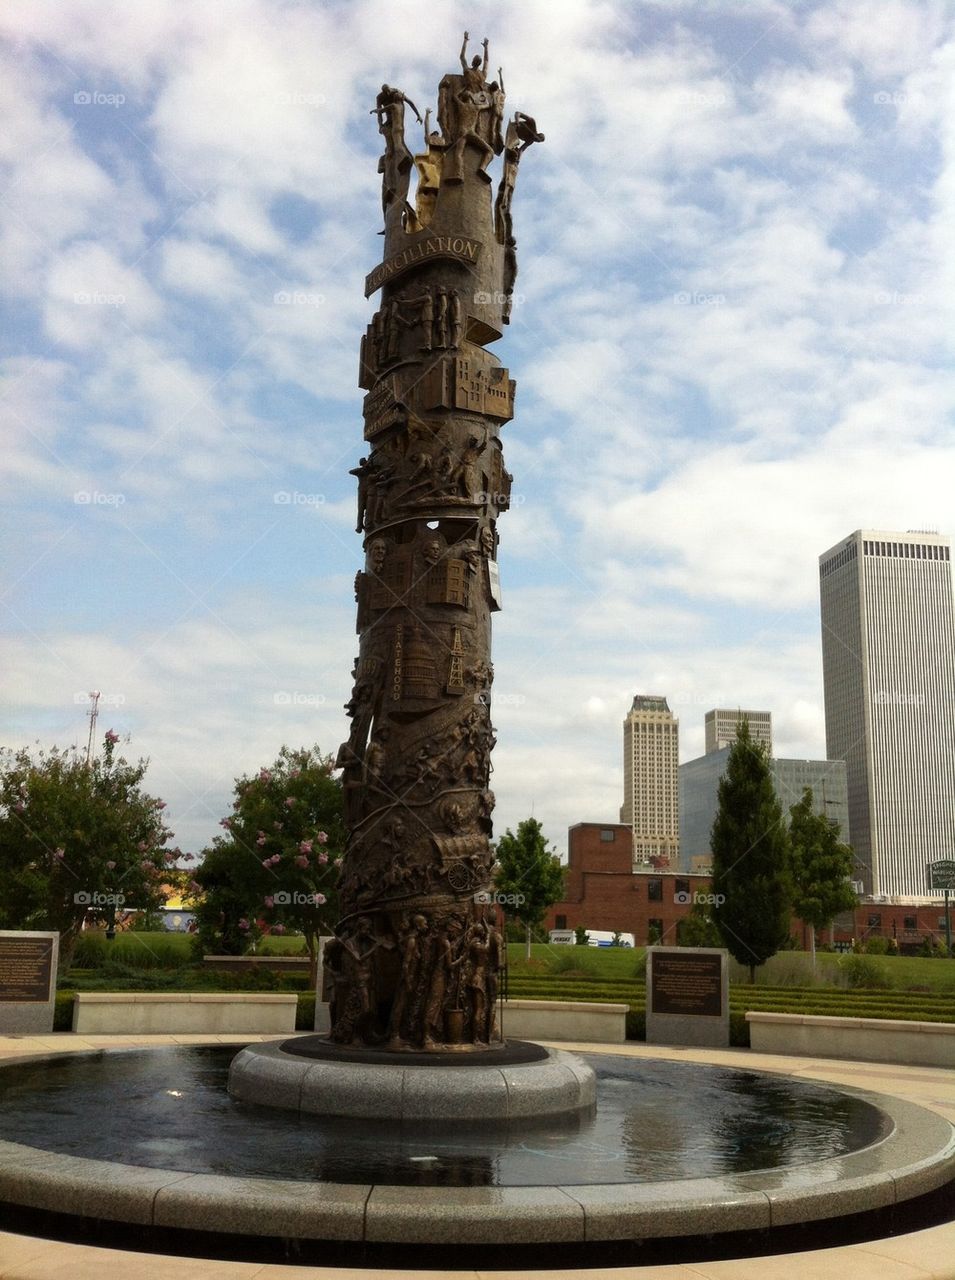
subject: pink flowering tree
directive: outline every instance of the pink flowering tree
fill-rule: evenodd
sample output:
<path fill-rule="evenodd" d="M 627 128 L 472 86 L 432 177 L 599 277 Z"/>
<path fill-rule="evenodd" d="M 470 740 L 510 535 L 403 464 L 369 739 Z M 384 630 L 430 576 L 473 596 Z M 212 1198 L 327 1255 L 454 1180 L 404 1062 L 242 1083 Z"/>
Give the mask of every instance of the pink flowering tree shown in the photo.
<path fill-rule="evenodd" d="M 333 762 L 316 748 L 292 750 L 284 746 L 273 764 L 236 780 L 232 813 L 221 821 L 224 831 L 205 852 L 194 879 L 205 895 L 197 910 L 200 946 L 241 954 L 263 934 L 297 933 L 304 936 L 314 982 L 316 978 L 319 936 L 332 932 L 338 909 L 336 885 L 344 836 L 340 782 L 332 776 Z"/>
<path fill-rule="evenodd" d="M 0 752 L 0 928 L 57 930 L 60 934 L 60 969 L 68 969 L 83 923 L 114 919 L 116 914 L 132 910 L 152 911 L 162 905 L 165 870 L 179 853 L 167 846 L 172 834 L 163 821 L 164 802 L 141 790 L 148 760 L 132 764 L 116 752 L 119 736 L 111 730 L 106 733 L 102 752 L 90 762 L 77 749 Z"/>

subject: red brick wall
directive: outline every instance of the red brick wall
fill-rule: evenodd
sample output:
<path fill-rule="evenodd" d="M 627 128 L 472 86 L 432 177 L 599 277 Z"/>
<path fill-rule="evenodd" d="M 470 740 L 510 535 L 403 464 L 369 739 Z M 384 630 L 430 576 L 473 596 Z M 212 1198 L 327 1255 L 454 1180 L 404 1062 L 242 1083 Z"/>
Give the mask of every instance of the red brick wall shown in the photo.
<path fill-rule="evenodd" d="M 632 933 L 638 946 L 647 945 L 650 919 L 663 922 L 663 943 L 676 943 L 676 923 L 691 911 L 692 903 L 676 903 L 677 880 L 688 882 L 691 892 L 710 893 L 710 877 L 687 874 L 679 875 L 670 871 L 632 873 L 632 841 L 630 828 L 619 824 L 580 823 L 569 829 L 566 899 L 550 908 L 545 918 L 545 929 L 555 928 L 558 915 L 567 921 L 561 927 Z M 837 943 L 877 936 L 896 939 L 901 949 L 915 949 L 926 935 L 944 939 L 944 928 L 938 925 L 945 911 L 941 901 L 935 906 L 899 906 L 884 904 L 861 904 L 855 909 L 852 927 L 836 927 L 833 935 Z M 809 949 L 809 928 L 794 916 L 790 929 L 804 951 Z M 649 900 L 650 882 L 661 882 L 662 901 Z M 612 829 L 615 839 L 607 842 L 601 840 L 600 832 Z M 904 918 L 916 916 L 916 929 L 906 929 Z M 818 942 L 829 941 L 829 929 L 822 930 Z M 880 915 L 880 925 L 869 925 L 869 918 Z M 955 907 L 953 903 L 953 925 L 955 929 Z"/>

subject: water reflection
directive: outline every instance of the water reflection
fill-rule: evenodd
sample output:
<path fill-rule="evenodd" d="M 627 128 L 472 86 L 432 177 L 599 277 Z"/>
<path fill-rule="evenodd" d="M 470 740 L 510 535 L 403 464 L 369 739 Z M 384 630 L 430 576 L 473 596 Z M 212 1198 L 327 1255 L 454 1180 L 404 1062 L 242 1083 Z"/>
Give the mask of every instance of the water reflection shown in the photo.
<path fill-rule="evenodd" d="M 802 1081 L 688 1063 L 588 1056 L 599 1077 L 597 1113 L 514 1131 L 483 1125 L 449 1131 L 437 1123 L 415 1125 L 307 1117 L 234 1103 L 225 1089 L 232 1049 L 202 1048 L 86 1055 L 0 1069 L 0 1138 L 61 1152 L 138 1165 L 217 1174 L 315 1181 L 461 1187 L 640 1182 L 737 1174 L 758 1169 L 781 1170 L 855 1150 L 877 1140 L 884 1132 L 882 1112 L 853 1096 Z"/>

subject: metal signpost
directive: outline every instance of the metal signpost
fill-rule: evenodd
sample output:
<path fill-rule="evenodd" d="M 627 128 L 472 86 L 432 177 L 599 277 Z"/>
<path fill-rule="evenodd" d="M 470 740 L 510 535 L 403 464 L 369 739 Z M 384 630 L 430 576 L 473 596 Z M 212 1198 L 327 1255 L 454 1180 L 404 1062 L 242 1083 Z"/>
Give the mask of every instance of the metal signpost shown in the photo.
<path fill-rule="evenodd" d="M 949 893 L 955 889 L 955 859 L 942 859 L 928 864 L 930 889 L 934 891 L 942 890 L 944 894 L 944 902 L 947 955 L 952 957 L 952 939 L 951 918 L 949 908 Z"/>

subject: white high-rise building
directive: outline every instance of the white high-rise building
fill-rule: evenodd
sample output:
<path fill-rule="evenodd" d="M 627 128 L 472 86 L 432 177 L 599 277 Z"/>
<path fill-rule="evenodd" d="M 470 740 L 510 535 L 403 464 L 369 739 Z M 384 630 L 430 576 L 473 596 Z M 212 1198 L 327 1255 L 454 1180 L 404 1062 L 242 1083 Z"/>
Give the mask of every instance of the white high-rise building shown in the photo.
<path fill-rule="evenodd" d="M 850 835 L 865 890 L 877 895 L 924 898 L 928 890 L 926 864 L 955 853 L 955 632 L 949 538 L 933 533 L 858 530 L 824 553 L 819 559 L 827 757 L 846 760 Z"/>
<path fill-rule="evenodd" d="M 719 708 L 706 712 L 704 718 L 705 740 L 705 750 L 707 754 L 721 750 L 727 746 L 731 746 L 736 742 L 737 727 L 740 720 L 746 720 L 753 740 L 765 744 L 768 756 L 772 756 L 772 731 L 771 712 L 761 711 Z"/>
<path fill-rule="evenodd" d="M 679 844 L 678 779 L 678 721 L 673 716 L 664 697 L 636 695 L 624 723 L 624 801 L 620 813 L 620 822 L 631 827 L 633 844 L 633 864 L 636 869 L 648 869 L 652 866 L 678 866 Z"/>

